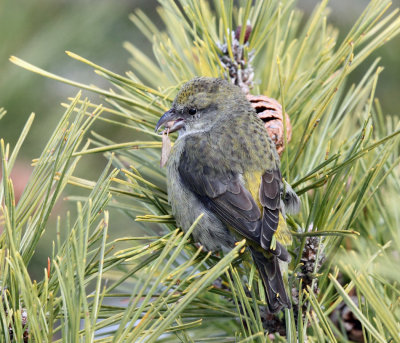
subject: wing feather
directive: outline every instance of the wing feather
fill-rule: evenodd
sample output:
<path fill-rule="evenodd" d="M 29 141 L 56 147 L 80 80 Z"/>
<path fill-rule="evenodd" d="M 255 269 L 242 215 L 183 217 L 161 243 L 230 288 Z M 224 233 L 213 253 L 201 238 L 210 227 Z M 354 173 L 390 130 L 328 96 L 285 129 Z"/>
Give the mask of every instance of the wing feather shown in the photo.
<path fill-rule="evenodd" d="M 267 170 L 262 174 L 260 182 L 259 196 L 262 212 L 256 201 L 244 185 L 240 171 L 227 164 L 225 168 L 217 169 L 217 165 L 224 165 L 224 161 L 217 162 L 210 156 L 199 161 L 194 159 L 188 152 L 192 148 L 186 143 L 186 148 L 182 153 L 178 168 L 179 173 L 184 183 L 197 195 L 199 199 L 225 223 L 232 227 L 242 235 L 276 256 L 282 260 L 287 260 L 289 256 L 285 248 L 278 241 L 274 250 L 270 250 L 272 238 L 277 229 L 279 221 L 280 203 L 281 175 L 278 168 Z"/>

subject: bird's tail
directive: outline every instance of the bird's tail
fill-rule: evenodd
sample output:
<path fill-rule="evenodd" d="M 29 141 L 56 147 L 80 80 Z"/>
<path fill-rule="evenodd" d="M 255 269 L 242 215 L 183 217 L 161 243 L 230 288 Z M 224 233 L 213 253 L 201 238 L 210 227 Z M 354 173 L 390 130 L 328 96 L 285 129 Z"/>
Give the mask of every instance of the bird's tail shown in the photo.
<path fill-rule="evenodd" d="M 268 308 L 271 313 L 275 313 L 279 311 L 284 307 L 291 308 L 291 304 L 285 289 L 281 270 L 278 257 L 272 254 L 266 255 L 262 252 L 258 251 L 251 247 L 250 248 L 253 259 L 255 262 L 264 286 L 266 293 Z"/>

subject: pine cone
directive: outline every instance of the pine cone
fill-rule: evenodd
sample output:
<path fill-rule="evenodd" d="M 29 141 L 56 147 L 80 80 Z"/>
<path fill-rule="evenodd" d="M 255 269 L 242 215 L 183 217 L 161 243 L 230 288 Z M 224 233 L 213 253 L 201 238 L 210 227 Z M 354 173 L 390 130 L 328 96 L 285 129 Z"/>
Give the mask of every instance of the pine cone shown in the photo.
<path fill-rule="evenodd" d="M 331 318 L 334 323 L 339 328 L 343 326 L 346 331 L 347 335 L 349 339 L 355 342 L 365 342 L 362 329 L 362 326 L 360 322 L 354 315 L 351 309 L 343 302 L 333 311 Z M 358 299 L 353 290 L 350 294 L 351 299 L 354 303 L 358 305 Z"/>
<path fill-rule="evenodd" d="M 29 337 L 28 320 L 28 314 L 26 309 L 25 308 L 21 308 L 21 320 L 23 331 L 24 329 L 23 336 L 23 343 L 29 342 L 28 341 Z M 7 297 L 7 301 L 9 302 L 9 298 L 7 292 L 7 287 L 2 288 L 1 286 L 0 288 L 0 294 L 2 299 L 3 307 L 5 311 L 6 316 L 8 316 L 8 311 L 5 302 L 5 297 Z M 13 329 L 11 323 L 8 328 L 10 340 L 13 341 L 14 335 Z M 12 319 L 14 322 L 14 319 L 12 315 Z"/>
<path fill-rule="evenodd" d="M 254 56 L 254 51 L 248 51 L 246 57 L 245 49 L 248 45 L 248 40 L 252 30 L 251 26 L 247 24 L 243 44 L 240 44 L 239 40 L 242 28 L 240 25 L 232 34 L 231 43 L 231 48 L 233 59 L 230 57 L 227 43 L 221 44 L 218 45 L 221 53 L 219 57 L 222 64 L 226 71 L 225 79 L 231 80 L 232 83 L 239 86 L 245 94 L 249 94 L 250 89 L 253 87 L 254 70 L 251 64 L 251 62 Z"/>
<path fill-rule="evenodd" d="M 286 327 L 285 320 L 284 316 L 280 316 L 276 314 L 270 314 L 267 309 L 266 307 L 260 307 L 260 315 L 264 330 L 269 334 L 274 334 L 278 333 L 280 336 L 285 337 L 286 335 Z M 270 337 L 271 340 L 274 337 Z"/>
<path fill-rule="evenodd" d="M 314 272 L 319 270 L 321 266 L 324 261 L 325 257 L 322 251 L 324 247 L 322 246 L 319 258 L 317 261 L 317 256 L 318 250 L 320 243 L 320 237 L 307 237 L 305 245 L 300 261 L 302 265 L 299 272 L 297 273 L 297 277 L 303 281 L 303 287 L 311 286 L 312 281 L 315 277 Z M 313 289 L 314 293 L 318 295 L 318 289 L 314 287 L 316 289 Z"/>
<path fill-rule="evenodd" d="M 21 311 L 21 321 L 23 330 L 23 343 L 27 343 L 29 339 L 28 319 L 28 315 L 26 309 L 22 308 Z M 10 340 L 12 341 L 14 337 L 14 333 L 11 324 L 9 327 L 9 332 Z"/>
<path fill-rule="evenodd" d="M 323 253 L 324 245 L 322 246 L 317 260 L 317 257 L 319 246 L 321 243 L 319 237 L 307 237 L 306 241 L 302 255 L 300 259 L 301 266 L 295 275 L 298 280 L 302 280 L 302 289 L 306 289 L 312 286 L 312 281 L 316 278 L 315 273 L 317 273 L 321 267 L 325 259 L 325 254 Z M 293 306 L 294 308 L 296 318 L 298 314 L 299 296 L 299 291 L 298 287 L 293 287 L 292 291 Z M 314 282 L 314 286 L 312 287 L 312 291 L 315 295 L 319 294 L 318 282 Z M 302 309 L 303 315 L 307 310 L 308 302 L 304 302 L 302 305 Z"/>
<path fill-rule="evenodd" d="M 274 143 L 275 143 L 278 154 L 281 155 L 285 147 L 284 132 L 284 127 L 282 111 L 282 107 L 280 103 L 276 100 L 268 97 L 264 95 L 252 95 L 248 94 L 247 97 L 253 107 L 256 111 L 260 119 L 263 119 L 265 127 Z M 292 129 L 289 117 L 286 112 L 286 135 L 287 143 L 291 141 Z"/>

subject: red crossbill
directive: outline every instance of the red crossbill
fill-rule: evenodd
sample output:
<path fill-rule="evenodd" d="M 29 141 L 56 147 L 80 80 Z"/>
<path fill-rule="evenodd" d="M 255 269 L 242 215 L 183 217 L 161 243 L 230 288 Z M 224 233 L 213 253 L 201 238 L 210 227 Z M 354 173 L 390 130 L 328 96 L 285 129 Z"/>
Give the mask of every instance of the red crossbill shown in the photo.
<path fill-rule="evenodd" d="M 285 222 L 285 212 L 295 213 L 299 208 L 299 199 L 291 187 L 282 181 L 279 156 L 262 122 L 240 88 L 220 79 L 200 77 L 192 80 L 183 85 L 173 103 L 172 108 L 161 117 L 156 126 L 156 131 L 165 123 L 175 121 L 169 132 L 179 131 L 179 136 L 173 147 L 167 163 L 167 176 L 168 196 L 177 224 L 186 232 L 201 213 L 205 213 L 193 232 L 193 238 L 209 250 L 217 250 L 223 247 L 231 248 L 237 240 L 245 238 L 253 259 L 264 285 L 269 310 L 273 313 L 291 305 L 286 292 L 282 276 L 281 264 L 290 261 L 290 256 L 284 245 L 291 240 Z"/>

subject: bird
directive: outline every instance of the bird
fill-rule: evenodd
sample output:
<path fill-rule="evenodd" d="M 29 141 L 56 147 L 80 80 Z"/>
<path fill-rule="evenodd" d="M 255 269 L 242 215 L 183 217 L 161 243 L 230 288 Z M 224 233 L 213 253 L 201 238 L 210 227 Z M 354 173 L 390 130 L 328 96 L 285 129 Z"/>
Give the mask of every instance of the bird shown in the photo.
<path fill-rule="evenodd" d="M 224 79 L 207 77 L 197 77 L 184 84 L 178 92 L 170 110 L 162 115 L 154 128 L 157 133 L 162 126 L 168 127 L 169 134 L 178 130 L 178 136 L 171 150 L 166 166 L 166 176 L 168 199 L 177 224 L 183 231 L 187 231 L 198 217 L 203 214 L 192 233 L 194 240 L 202 245 L 207 251 L 217 251 L 223 249 L 232 249 L 239 240 L 246 239 L 246 245 L 257 268 L 265 289 L 267 307 L 270 313 L 278 313 L 282 308 L 291 308 L 291 303 L 285 288 L 282 270 L 292 258 L 284 246 L 291 243 L 291 236 L 286 224 L 285 218 L 288 213 L 293 214 L 299 211 L 300 201 L 294 190 L 282 179 L 279 156 L 276 151 L 275 146 L 253 108 L 240 88 Z"/>

